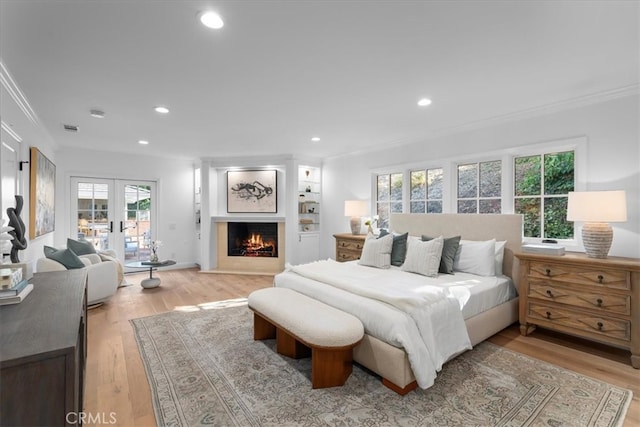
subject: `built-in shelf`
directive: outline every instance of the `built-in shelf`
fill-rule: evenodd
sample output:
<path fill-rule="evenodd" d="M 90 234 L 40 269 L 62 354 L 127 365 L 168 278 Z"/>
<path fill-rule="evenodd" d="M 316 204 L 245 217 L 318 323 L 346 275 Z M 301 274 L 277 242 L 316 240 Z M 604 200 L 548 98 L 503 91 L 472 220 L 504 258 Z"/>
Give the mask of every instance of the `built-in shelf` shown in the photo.
<path fill-rule="evenodd" d="M 321 173 L 320 168 L 311 166 L 299 165 L 298 170 L 298 231 L 302 233 L 308 233 L 319 232 L 320 228 Z"/>

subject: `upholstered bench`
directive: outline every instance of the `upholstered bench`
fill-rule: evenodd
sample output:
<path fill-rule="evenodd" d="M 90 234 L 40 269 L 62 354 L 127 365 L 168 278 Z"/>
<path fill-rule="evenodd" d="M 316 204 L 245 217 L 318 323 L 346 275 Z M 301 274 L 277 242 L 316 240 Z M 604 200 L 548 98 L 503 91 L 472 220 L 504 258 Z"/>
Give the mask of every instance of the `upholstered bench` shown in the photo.
<path fill-rule="evenodd" d="M 276 339 L 277 352 L 291 358 L 302 358 L 311 355 L 312 371 L 312 388 L 324 388 L 344 385 L 352 370 L 353 349 L 364 337 L 364 329 L 360 319 L 290 289 L 273 287 L 255 291 L 249 295 L 248 302 L 249 306 L 254 312 L 254 340 Z"/>

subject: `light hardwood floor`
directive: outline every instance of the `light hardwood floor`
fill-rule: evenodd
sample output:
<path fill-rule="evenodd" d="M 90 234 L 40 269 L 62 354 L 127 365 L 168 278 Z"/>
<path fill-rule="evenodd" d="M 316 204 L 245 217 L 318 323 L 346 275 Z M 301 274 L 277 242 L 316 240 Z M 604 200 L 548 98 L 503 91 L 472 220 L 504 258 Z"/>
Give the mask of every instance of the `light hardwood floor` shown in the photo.
<path fill-rule="evenodd" d="M 161 287 L 144 291 L 139 285 L 145 274 L 128 275 L 127 280 L 133 285 L 118 289 L 117 293 L 107 304 L 89 311 L 88 322 L 88 351 L 85 396 L 85 411 L 95 417 L 99 413 L 105 421 L 113 414 L 119 426 L 156 426 L 148 382 L 129 320 L 173 310 L 180 307 L 247 296 L 251 291 L 270 286 L 273 276 L 204 274 L 194 269 L 160 271 L 156 275 L 162 279 Z M 624 426 L 640 426 L 640 371 L 631 367 L 628 352 L 594 344 L 562 335 L 539 330 L 527 337 L 520 336 L 517 326 L 513 326 L 490 338 L 493 343 L 609 383 L 632 390 L 634 395 Z"/>

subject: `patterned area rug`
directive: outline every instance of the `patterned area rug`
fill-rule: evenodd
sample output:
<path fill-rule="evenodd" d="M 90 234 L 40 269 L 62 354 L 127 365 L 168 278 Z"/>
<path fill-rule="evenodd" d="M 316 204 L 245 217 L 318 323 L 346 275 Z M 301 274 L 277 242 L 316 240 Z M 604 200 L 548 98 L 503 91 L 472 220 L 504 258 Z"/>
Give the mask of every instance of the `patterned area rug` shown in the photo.
<path fill-rule="evenodd" d="M 158 425 L 185 426 L 209 425 L 226 426 L 475 426 L 621 426 L 632 396 L 631 392 L 522 355 L 486 342 L 446 364 L 431 389 L 414 391 L 402 397 L 383 386 L 380 379 L 357 365 L 344 387 L 312 390 L 310 382 L 310 359 L 295 360 L 276 354 L 274 340 L 252 341 L 252 314 L 243 299 L 206 305 L 193 312 L 173 312 L 132 320 L 151 388 Z"/>

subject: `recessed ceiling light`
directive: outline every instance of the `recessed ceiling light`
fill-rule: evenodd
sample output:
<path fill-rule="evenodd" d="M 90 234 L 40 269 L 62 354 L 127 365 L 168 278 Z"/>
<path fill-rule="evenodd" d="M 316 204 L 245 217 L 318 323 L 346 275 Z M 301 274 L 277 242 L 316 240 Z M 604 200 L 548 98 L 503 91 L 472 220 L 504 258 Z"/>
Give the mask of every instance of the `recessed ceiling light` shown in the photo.
<path fill-rule="evenodd" d="M 100 118 L 100 119 L 105 117 L 105 113 L 103 111 L 95 109 L 91 109 L 93 110 L 90 110 L 90 115 L 95 118 Z"/>
<path fill-rule="evenodd" d="M 313 137 L 312 136 L 311 141 L 315 142 L 319 142 L 320 140 L 320 138 L 316 136 L 317 137 Z"/>
<path fill-rule="evenodd" d="M 145 140 L 139 140 L 138 143 L 142 145 L 148 145 L 149 143 L 149 141 Z"/>
<path fill-rule="evenodd" d="M 417 106 L 427 106 L 431 104 L 433 102 L 429 99 L 427 98 L 423 98 L 419 100 L 417 104 L 419 105 Z"/>
<path fill-rule="evenodd" d="M 169 113 L 169 109 L 167 107 L 162 106 L 158 106 L 154 107 L 154 109 L 157 113 L 165 114 L 167 114 Z"/>
<path fill-rule="evenodd" d="M 207 11 L 199 14 L 199 19 L 202 24 L 209 28 L 214 29 L 219 29 L 223 27 L 224 23 L 222 19 L 216 12 L 211 11 Z"/>

